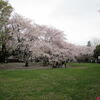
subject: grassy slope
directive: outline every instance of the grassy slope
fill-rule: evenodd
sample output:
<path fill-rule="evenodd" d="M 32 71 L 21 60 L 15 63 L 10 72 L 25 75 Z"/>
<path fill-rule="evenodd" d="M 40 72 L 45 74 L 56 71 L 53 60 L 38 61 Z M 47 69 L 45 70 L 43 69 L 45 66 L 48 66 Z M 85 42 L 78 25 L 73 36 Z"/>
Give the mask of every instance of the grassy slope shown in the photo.
<path fill-rule="evenodd" d="M 98 64 L 70 64 L 73 66 L 80 66 L 82 67 L 77 67 L 62 69 L 51 69 L 33 70 L 1 70 L 0 73 L 0 100 L 96 100 L 96 97 L 100 96 L 100 65 Z"/>

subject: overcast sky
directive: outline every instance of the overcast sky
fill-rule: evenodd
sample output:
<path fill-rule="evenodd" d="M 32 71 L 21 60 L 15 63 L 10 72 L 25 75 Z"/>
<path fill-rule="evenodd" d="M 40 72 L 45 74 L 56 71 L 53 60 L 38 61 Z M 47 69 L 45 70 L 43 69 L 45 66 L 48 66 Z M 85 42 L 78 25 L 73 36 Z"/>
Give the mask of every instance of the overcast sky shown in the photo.
<path fill-rule="evenodd" d="M 9 0 L 12 5 L 17 13 L 22 15 L 33 20 L 38 24 L 48 25 L 53 26 L 63 31 L 64 31 L 67 36 L 68 41 L 69 41 L 76 44 L 82 44 L 82 45 L 87 43 L 87 41 L 97 37 L 98 38 L 100 38 L 100 12 L 97 10 L 100 10 L 100 0 Z"/>

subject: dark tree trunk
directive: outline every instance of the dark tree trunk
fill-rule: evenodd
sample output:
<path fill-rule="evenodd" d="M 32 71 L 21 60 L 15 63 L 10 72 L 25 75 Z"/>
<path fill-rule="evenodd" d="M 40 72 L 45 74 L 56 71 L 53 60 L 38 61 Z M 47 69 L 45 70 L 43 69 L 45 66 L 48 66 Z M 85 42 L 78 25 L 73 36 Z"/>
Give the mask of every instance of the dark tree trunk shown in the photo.
<path fill-rule="evenodd" d="M 5 44 L 2 44 L 2 62 L 5 63 L 6 55 L 6 48 Z"/>
<path fill-rule="evenodd" d="M 29 63 L 28 65 L 28 61 L 25 62 L 25 67 L 28 67 Z"/>

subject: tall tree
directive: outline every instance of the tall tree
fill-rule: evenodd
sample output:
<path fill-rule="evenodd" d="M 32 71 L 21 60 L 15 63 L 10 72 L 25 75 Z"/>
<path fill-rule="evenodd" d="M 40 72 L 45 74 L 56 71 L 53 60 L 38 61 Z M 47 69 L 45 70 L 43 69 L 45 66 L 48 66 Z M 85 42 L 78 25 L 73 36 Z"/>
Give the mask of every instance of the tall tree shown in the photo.
<path fill-rule="evenodd" d="M 94 51 L 94 56 L 99 63 L 100 59 L 100 57 L 99 59 L 100 55 L 100 45 L 97 45 Z"/>
<path fill-rule="evenodd" d="M 88 41 L 87 44 L 88 47 L 91 47 L 91 41 Z"/>
<path fill-rule="evenodd" d="M 8 35 L 9 30 L 7 25 L 12 11 L 13 10 L 12 6 L 7 2 L 9 1 L 1 0 L 0 1 L 0 58 L 1 58 L 0 60 L 1 62 L 5 62 L 6 55 L 6 51 L 7 45 L 6 47 L 7 43 L 11 37 Z"/>

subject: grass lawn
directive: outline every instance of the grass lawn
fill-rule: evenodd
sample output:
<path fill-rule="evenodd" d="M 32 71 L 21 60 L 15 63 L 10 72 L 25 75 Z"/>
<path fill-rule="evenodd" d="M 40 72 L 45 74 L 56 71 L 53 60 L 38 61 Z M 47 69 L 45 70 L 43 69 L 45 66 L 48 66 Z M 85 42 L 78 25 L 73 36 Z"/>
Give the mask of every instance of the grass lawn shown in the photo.
<path fill-rule="evenodd" d="M 24 70 L 19 69 L 15 70 L 0 70 L 0 100 L 96 100 L 96 97 L 100 97 L 100 64 L 77 64 L 74 63 L 69 65 L 73 66 L 72 68 L 52 69 L 40 69 L 28 70 L 22 69 Z"/>

